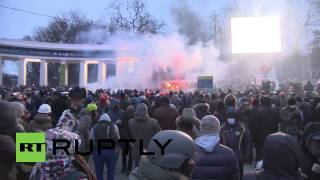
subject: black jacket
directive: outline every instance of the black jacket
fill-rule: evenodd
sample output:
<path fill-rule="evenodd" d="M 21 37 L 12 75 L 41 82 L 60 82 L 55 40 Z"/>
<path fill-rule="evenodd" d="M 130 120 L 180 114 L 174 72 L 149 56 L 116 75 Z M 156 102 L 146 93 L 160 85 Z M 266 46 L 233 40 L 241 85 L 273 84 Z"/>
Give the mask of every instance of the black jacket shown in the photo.
<path fill-rule="evenodd" d="M 252 153 L 252 143 L 250 135 L 250 133 L 248 129 L 244 123 L 237 121 L 238 122 L 234 125 L 229 125 L 228 123 L 224 123 L 222 127 L 221 126 L 220 136 L 220 140 L 221 144 L 225 145 L 233 150 L 237 157 L 239 162 L 242 163 L 246 161 L 251 159 Z"/>
<path fill-rule="evenodd" d="M 267 136 L 273 133 L 276 133 L 278 129 L 278 125 L 280 121 L 280 112 L 270 106 L 263 106 L 258 110 L 257 115 L 257 120 L 253 122 L 254 126 L 252 134 L 253 140 L 256 146 L 257 155 L 257 159 L 260 160 L 262 155 L 263 145 L 265 140 Z"/>
<path fill-rule="evenodd" d="M 302 135 L 302 140 L 301 144 L 302 152 L 302 160 L 301 168 L 304 175 L 307 176 L 307 180 L 316 180 L 320 179 L 320 174 L 312 172 L 312 167 L 315 163 L 319 164 L 320 162 L 317 162 L 317 158 L 312 155 L 309 151 L 306 145 L 307 145 L 307 139 L 312 135 L 316 133 L 320 133 L 320 123 L 316 122 L 318 123 L 310 123 L 306 126 L 304 131 Z"/>
<path fill-rule="evenodd" d="M 283 133 L 276 133 L 268 136 L 265 142 L 263 152 L 264 152 L 263 157 L 263 167 L 264 169 L 254 174 L 247 174 L 244 176 L 244 180 L 299 180 L 298 170 L 300 163 L 300 153 L 301 153 L 298 142 L 290 135 Z"/>
<path fill-rule="evenodd" d="M 6 135 L 0 135 L 0 175 L 0 179 L 10 180 L 15 179 L 15 175 L 13 174 L 13 170 L 15 163 L 16 157 L 15 150 L 16 152 L 15 143 L 11 137 Z"/>

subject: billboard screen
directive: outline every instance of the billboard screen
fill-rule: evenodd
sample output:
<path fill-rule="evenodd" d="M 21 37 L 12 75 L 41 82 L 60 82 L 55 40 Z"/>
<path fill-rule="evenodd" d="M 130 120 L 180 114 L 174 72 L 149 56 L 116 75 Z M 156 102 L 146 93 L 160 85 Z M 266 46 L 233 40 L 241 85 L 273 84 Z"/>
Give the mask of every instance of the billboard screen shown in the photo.
<path fill-rule="evenodd" d="M 232 53 L 276 53 L 281 52 L 281 37 L 280 16 L 264 16 L 262 17 L 237 17 L 231 18 L 231 26 L 232 48 Z"/>

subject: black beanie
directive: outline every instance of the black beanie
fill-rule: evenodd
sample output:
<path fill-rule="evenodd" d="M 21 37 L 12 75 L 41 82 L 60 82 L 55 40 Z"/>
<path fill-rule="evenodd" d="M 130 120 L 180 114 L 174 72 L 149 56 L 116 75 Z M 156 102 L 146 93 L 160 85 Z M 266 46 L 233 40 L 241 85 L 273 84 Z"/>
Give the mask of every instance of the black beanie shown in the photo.
<path fill-rule="evenodd" d="M 290 97 L 288 100 L 288 105 L 296 105 L 296 99 L 294 97 Z"/>
<path fill-rule="evenodd" d="M 72 99 L 80 99 L 84 98 L 84 93 L 83 89 L 78 86 L 75 86 L 75 87 L 71 89 L 69 93 L 69 97 Z"/>
<path fill-rule="evenodd" d="M 10 103 L 6 101 L 0 100 L 0 129 L 14 128 L 17 124 L 16 119 L 16 115 L 15 111 L 13 107 Z"/>

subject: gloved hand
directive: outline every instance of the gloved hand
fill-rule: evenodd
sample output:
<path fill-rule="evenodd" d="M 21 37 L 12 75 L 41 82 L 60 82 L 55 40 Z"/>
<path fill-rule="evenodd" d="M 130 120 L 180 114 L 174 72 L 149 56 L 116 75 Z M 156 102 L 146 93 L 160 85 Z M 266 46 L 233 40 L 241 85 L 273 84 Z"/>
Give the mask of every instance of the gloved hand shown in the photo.
<path fill-rule="evenodd" d="M 320 159 L 318 159 L 316 163 L 313 164 L 312 168 L 312 172 L 319 174 L 320 174 Z"/>

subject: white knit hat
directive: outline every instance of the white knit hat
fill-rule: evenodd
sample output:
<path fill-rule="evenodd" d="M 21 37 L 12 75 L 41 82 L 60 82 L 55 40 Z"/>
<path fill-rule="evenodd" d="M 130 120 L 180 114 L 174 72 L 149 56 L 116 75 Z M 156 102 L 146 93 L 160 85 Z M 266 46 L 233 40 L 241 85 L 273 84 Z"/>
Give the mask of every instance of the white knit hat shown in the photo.
<path fill-rule="evenodd" d="M 99 121 L 106 121 L 111 122 L 111 119 L 107 113 L 104 113 L 100 116 Z"/>
<path fill-rule="evenodd" d="M 220 122 L 218 118 L 212 115 L 208 115 L 206 116 L 201 119 L 200 128 L 200 132 L 203 134 L 220 133 Z"/>
<path fill-rule="evenodd" d="M 196 118 L 196 114 L 193 108 L 184 108 L 181 116 L 188 118 Z"/>
<path fill-rule="evenodd" d="M 51 109 L 50 105 L 46 104 L 43 104 L 39 107 L 38 112 L 39 113 L 48 114 L 52 112 Z"/>

